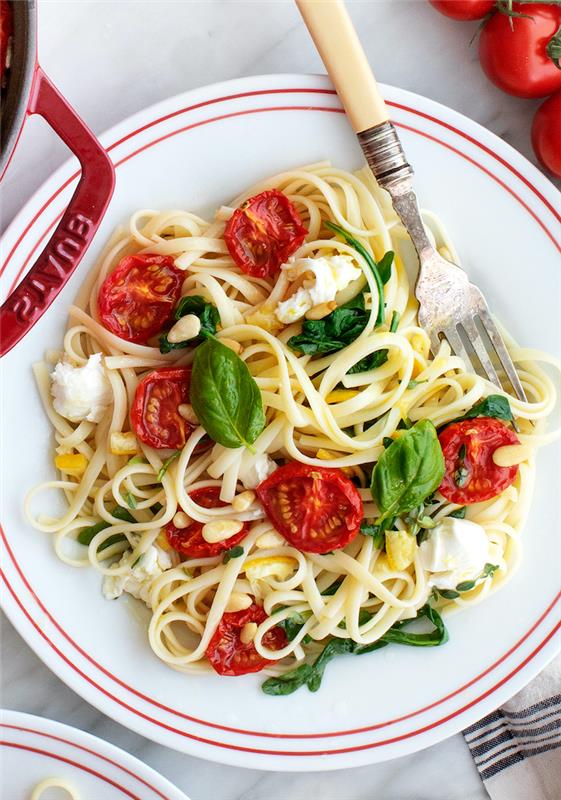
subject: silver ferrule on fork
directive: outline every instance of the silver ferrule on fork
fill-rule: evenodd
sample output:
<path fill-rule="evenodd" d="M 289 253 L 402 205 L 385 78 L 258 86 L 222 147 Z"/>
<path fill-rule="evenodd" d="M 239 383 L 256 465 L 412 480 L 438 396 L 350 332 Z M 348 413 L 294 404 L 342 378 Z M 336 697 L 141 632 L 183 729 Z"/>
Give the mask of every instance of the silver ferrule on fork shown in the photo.
<path fill-rule="evenodd" d="M 390 122 L 385 122 L 372 128 L 358 133 L 358 138 L 369 166 L 380 186 L 389 192 L 395 210 L 410 235 L 421 261 L 433 254 L 434 249 L 427 235 L 421 216 L 416 196 L 412 187 L 413 170 L 408 162 L 394 125 Z"/>

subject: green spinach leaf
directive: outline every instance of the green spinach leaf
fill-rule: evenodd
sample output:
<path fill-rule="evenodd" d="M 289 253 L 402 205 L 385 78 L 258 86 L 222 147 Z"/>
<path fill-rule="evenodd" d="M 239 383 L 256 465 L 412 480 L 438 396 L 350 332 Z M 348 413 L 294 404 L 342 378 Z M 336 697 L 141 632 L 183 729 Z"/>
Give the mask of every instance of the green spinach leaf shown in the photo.
<path fill-rule="evenodd" d="M 452 421 L 457 422 L 478 417 L 490 417 L 509 422 L 513 422 L 514 418 L 508 399 L 501 395 L 490 395 L 477 403 L 467 412 L 462 416 Z"/>
<path fill-rule="evenodd" d="M 160 337 L 159 344 L 161 353 L 167 353 L 175 349 L 179 349 L 189 347 L 199 343 L 206 336 L 215 334 L 220 320 L 219 312 L 215 306 L 207 301 L 201 296 L 196 295 L 181 298 L 174 313 L 175 322 L 188 314 L 196 315 L 199 319 L 201 324 L 200 332 L 198 336 L 192 339 L 177 343 L 171 343 L 168 339 L 169 330 Z"/>
<path fill-rule="evenodd" d="M 77 541 L 82 545 L 89 546 L 95 535 L 105 529 L 111 527 L 111 523 L 104 520 L 82 529 L 77 537 Z M 112 516 L 119 520 L 132 523 L 137 522 L 127 509 L 117 505 L 111 512 Z M 115 543 L 126 540 L 125 534 L 115 534 L 104 541 L 98 548 L 98 552 L 103 550 Z"/>
<path fill-rule="evenodd" d="M 373 274 L 377 288 L 379 298 L 376 325 L 382 324 L 384 317 L 384 282 L 377 263 L 369 251 L 345 229 L 335 223 L 327 222 L 326 226 L 338 234 L 352 247 L 362 256 L 370 268 Z M 383 273 L 388 281 L 391 274 L 391 264 L 394 255 L 392 251 L 390 260 L 390 253 L 386 253 L 384 259 L 389 259 L 389 266 L 387 260 L 383 263 Z"/>
<path fill-rule="evenodd" d="M 380 511 L 379 524 L 390 517 L 405 514 L 421 504 L 441 483 L 445 468 L 443 455 L 433 423 L 428 420 L 421 420 L 383 451 L 372 472 L 371 491 Z"/>
<path fill-rule="evenodd" d="M 265 415 L 260 391 L 246 364 L 230 349 L 211 336 L 197 348 L 191 377 L 190 394 L 191 403 L 198 419 L 212 439 L 225 447 L 236 448 L 243 446 L 250 448 L 265 426 Z"/>
<path fill-rule="evenodd" d="M 291 694 L 305 684 L 312 693 L 319 690 L 326 666 L 335 656 L 343 654 L 363 655 L 384 647 L 391 643 L 412 646 L 438 646 L 448 642 L 448 633 L 440 614 L 428 604 L 418 610 L 417 619 L 425 617 L 433 624 L 433 630 L 426 633 L 416 633 L 402 629 L 414 620 L 407 620 L 396 623 L 375 642 L 369 645 L 360 645 L 349 639 L 331 639 L 313 663 L 301 665 L 295 669 L 277 678 L 270 678 L 262 684 L 262 690 L 267 694 L 274 696 L 283 696 Z M 365 623 L 370 615 L 366 612 L 362 617 L 361 624 Z"/>
<path fill-rule="evenodd" d="M 301 333 L 292 337 L 288 341 L 288 345 L 292 350 L 309 355 L 322 354 L 329 354 L 342 349 L 352 343 L 363 331 L 368 321 L 369 313 L 364 308 L 364 299 L 362 294 L 357 296 L 360 300 L 354 298 L 351 305 L 340 306 L 321 320 L 304 320 Z"/>

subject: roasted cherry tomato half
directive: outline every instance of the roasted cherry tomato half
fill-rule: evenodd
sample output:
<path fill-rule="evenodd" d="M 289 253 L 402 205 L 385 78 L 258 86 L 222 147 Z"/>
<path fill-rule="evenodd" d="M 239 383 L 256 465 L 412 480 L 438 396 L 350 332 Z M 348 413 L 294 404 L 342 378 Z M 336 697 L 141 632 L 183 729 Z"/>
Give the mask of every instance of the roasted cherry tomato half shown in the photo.
<path fill-rule="evenodd" d="M 186 528 L 180 529 L 176 528 L 173 522 L 168 523 L 165 529 L 166 536 L 170 545 L 179 553 L 191 558 L 203 558 L 216 556 L 228 549 L 237 545 L 244 539 L 248 531 L 248 525 L 244 524 L 240 532 L 223 541 L 215 543 L 207 543 L 202 535 L 203 523 L 192 521 Z M 188 494 L 198 505 L 206 508 L 218 508 L 228 505 L 220 499 L 220 488 L 215 486 L 196 489 Z"/>
<path fill-rule="evenodd" d="M 140 254 L 124 257 L 119 263 L 115 270 L 107 276 L 99 291 L 98 304 L 100 319 L 104 327 L 121 338 L 134 343 L 145 343 L 153 336 L 161 331 L 171 319 L 174 307 L 180 297 L 184 276 L 184 272 L 176 268 L 172 257 L 149 254 Z"/>
<path fill-rule="evenodd" d="M 445 461 L 446 472 L 438 491 L 450 502 L 467 505 L 484 501 L 495 497 L 512 484 L 518 474 L 518 466 L 500 467 L 493 462 L 493 454 L 498 447 L 520 443 L 517 436 L 505 423 L 493 418 L 481 417 L 450 424 L 440 433 L 439 438 Z"/>
<path fill-rule="evenodd" d="M 13 23 L 12 10 L 10 4 L 7 0 L 0 0 L 0 81 L 3 81 L 4 75 L 7 65 L 9 42 L 13 32 Z"/>
<path fill-rule="evenodd" d="M 276 662 L 263 658 L 257 651 L 253 643 L 244 644 L 241 640 L 241 631 L 246 624 L 253 622 L 259 625 L 268 617 L 261 606 L 253 604 L 248 609 L 237 612 L 228 612 L 224 614 L 207 648 L 206 655 L 214 670 L 221 675 L 234 676 L 261 671 L 265 667 Z M 264 645 L 273 650 L 279 650 L 286 646 L 287 642 L 286 635 L 281 627 L 276 626 L 268 631 L 262 639 Z"/>
<path fill-rule="evenodd" d="M 179 404 L 189 404 L 190 368 L 161 368 L 146 375 L 138 384 L 130 413 L 131 425 L 138 439 L 156 449 L 172 448 L 180 450 L 195 427 L 184 419 L 178 411 Z"/>
<path fill-rule="evenodd" d="M 495 13 L 484 26 L 481 32 L 479 42 L 479 54 L 481 65 L 488 78 L 503 91 L 519 97 L 529 98 L 546 96 L 561 88 L 561 70 L 552 57 L 547 52 L 548 45 L 561 26 L 561 7 L 553 5 L 526 3 L 516 3 L 514 9 L 518 13 L 525 15 L 511 18 L 501 13 Z"/>
<path fill-rule="evenodd" d="M 430 4 L 442 14 L 455 20 L 465 21 L 481 19 L 491 12 L 495 6 L 495 0 L 429 0 Z"/>
<path fill-rule="evenodd" d="M 550 97 L 542 104 L 536 113 L 532 128 L 532 144 L 537 157 L 543 166 L 556 176 L 561 179 L 561 90 L 556 94 Z"/>
<path fill-rule="evenodd" d="M 264 278 L 275 277 L 281 266 L 304 241 L 307 231 L 303 226 L 298 212 L 286 196 L 278 190 L 269 190 L 250 198 L 235 211 L 226 226 L 224 238 L 232 258 L 242 271 L 253 276 Z"/>
<path fill-rule="evenodd" d="M 345 547 L 358 533 L 363 516 L 363 506 L 359 492 L 350 479 L 339 469 L 311 466 L 294 461 L 279 468 L 259 485 L 256 491 L 268 517 L 278 531 L 289 543 L 302 552 L 325 553 Z"/>

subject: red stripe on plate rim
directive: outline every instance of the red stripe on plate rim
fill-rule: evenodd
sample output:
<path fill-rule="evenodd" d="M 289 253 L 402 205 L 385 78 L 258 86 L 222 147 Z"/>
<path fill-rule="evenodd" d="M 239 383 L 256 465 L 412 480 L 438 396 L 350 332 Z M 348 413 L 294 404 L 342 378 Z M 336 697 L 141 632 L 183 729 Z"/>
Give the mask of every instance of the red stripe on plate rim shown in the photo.
<path fill-rule="evenodd" d="M 85 746 L 53 734 L 33 728 L 1 722 L 0 723 L 0 728 L 29 733 L 49 739 L 61 743 L 79 750 L 95 757 L 115 767 L 145 786 L 152 791 L 163 800 L 169 800 L 160 791 L 138 775 L 112 759 L 100 753 Z M 5 744 L 5 742 L 0 742 L 0 744 Z"/>
<path fill-rule="evenodd" d="M 42 749 L 19 743 L 4 741 L 0 741 L 1 746 L 27 751 L 44 756 L 59 761 L 88 773 L 113 787 L 132 800 L 143 800 L 140 796 L 132 793 L 127 789 L 106 776 L 87 766 L 73 760 L 51 752 Z"/>

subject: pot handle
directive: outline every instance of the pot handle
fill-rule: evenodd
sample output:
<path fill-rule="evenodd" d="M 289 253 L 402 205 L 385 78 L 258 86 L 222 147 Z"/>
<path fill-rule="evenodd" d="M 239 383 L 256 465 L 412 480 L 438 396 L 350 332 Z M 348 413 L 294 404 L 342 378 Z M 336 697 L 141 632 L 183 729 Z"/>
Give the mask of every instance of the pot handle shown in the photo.
<path fill-rule="evenodd" d="M 48 242 L 32 267 L 0 308 L 0 357 L 9 352 L 35 324 L 55 299 L 79 264 L 100 224 L 114 190 L 115 178 L 113 165 L 107 153 L 87 126 L 78 116 L 45 74 L 37 65 L 27 113 L 41 115 L 78 158 L 81 165 L 81 178 L 68 206 Z"/>

